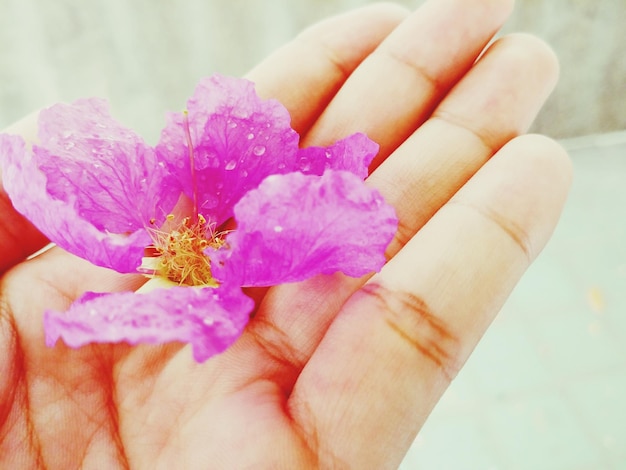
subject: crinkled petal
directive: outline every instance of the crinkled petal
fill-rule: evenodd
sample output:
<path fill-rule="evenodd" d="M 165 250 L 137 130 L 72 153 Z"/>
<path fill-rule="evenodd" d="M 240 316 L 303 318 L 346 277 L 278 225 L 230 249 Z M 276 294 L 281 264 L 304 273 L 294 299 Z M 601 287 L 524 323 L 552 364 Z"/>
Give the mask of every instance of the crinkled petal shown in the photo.
<path fill-rule="evenodd" d="M 198 205 L 202 214 L 219 225 L 232 216 L 233 207 L 245 193 L 254 188 L 269 174 L 293 171 L 298 149 L 298 135 L 290 126 L 290 116 L 286 109 L 276 100 L 262 100 L 256 95 L 253 83 L 246 80 L 215 75 L 201 80 L 187 104 L 188 120 L 193 148 L 197 186 Z M 160 158 L 168 163 L 172 172 L 177 175 L 186 194 L 192 199 L 193 190 L 189 154 L 185 134 L 184 117 L 183 113 L 171 113 L 156 150 Z"/>
<path fill-rule="evenodd" d="M 269 176 L 258 188 L 245 195 L 234 209 L 238 229 L 227 237 L 228 250 L 208 250 L 207 254 L 213 259 L 213 273 L 217 279 L 227 279 L 245 286 L 266 286 L 303 280 L 319 273 L 332 273 L 338 271 L 356 277 L 378 270 L 386 263 L 384 253 L 398 226 L 394 209 L 386 203 L 377 191 L 366 186 L 359 177 L 349 172 L 328 170 L 321 177 L 299 173 Z"/>
<path fill-rule="evenodd" d="M 111 268 L 121 272 L 135 272 L 141 261 L 145 248 L 150 242 L 150 237 L 143 228 L 126 235 L 117 234 L 99 230 L 93 225 L 81 218 L 76 209 L 72 206 L 51 196 L 46 190 L 46 177 L 38 168 L 32 154 L 27 150 L 21 137 L 2 134 L 0 138 L 0 159 L 4 188 L 11 199 L 14 207 L 53 242 L 64 249 L 97 265 Z"/>
<path fill-rule="evenodd" d="M 368 176 L 368 167 L 371 162 L 379 150 L 379 145 L 367 137 L 365 134 L 357 133 L 339 141 L 328 147 L 310 147 L 300 150 L 298 154 L 297 165 L 295 169 L 307 174 L 321 175 L 328 169 L 348 171 L 364 179 Z"/>
<path fill-rule="evenodd" d="M 175 204 L 181 192 L 178 181 L 170 174 L 164 163 L 158 161 L 154 150 L 132 131 L 121 125 L 110 116 L 107 101 L 100 99 L 93 98 L 75 101 L 71 104 L 58 104 L 41 112 L 39 118 L 39 130 L 40 144 L 32 147 L 37 165 L 47 177 L 46 187 L 49 193 L 56 198 L 74 206 L 79 216 L 88 221 L 98 229 L 116 233 L 130 233 L 146 225 L 152 218 L 159 225 Z"/>
<path fill-rule="evenodd" d="M 192 344 L 194 357 L 199 363 L 223 351 L 239 337 L 249 318 L 249 313 L 253 307 L 253 301 L 242 293 L 240 289 L 173 287 L 168 289 L 158 289 L 142 294 L 128 292 L 109 294 L 87 293 L 78 300 L 64 313 L 47 311 L 44 316 L 44 325 L 47 345 L 53 346 L 60 337 L 68 346 L 76 348 L 89 343 L 103 343 L 126 342 L 130 344 L 149 343 L 183 342 Z"/>

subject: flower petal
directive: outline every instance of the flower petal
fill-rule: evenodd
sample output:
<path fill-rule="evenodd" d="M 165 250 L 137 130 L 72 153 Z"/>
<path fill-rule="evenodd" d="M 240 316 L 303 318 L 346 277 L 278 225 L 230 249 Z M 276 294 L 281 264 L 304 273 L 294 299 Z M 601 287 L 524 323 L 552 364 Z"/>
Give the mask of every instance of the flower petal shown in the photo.
<path fill-rule="evenodd" d="M 51 196 L 46 190 L 46 177 L 38 168 L 32 154 L 26 150 L 25 144 L 21 137 L 2 134 L 0 138 L 0 159 L 4 188 L 11 199 L 14 207 L 27 218 L 54 243 L 68 251 L 97 265 L 111 268 L 123 272 L 135 272 L 141 261 L 145 247 L 151 242 L 148 233 L 142 228 L 128 235 L 122 235 L 98 230 L 95 226 L 81 218 L 74 207 Z"/>
<path fill-rule="evenodd" d="M 201 213 L 209 220 L 219 225 L 232 216 L 233 207 L 245 193 L 254 188 L 268 175 L 292 170 L 298 150 L 298 135 L 290 126 L 290 116 L 286 109 L 276 100 L 262 100 L 256 95 L 253 83 L 246 80 L 215 75 L 202 79 L 187 104 L 189 127 L 193 148 L 197 186 L 198 205 Z M 193 198 L 193 188 L 183 113 L 171 113 L 157 148 L 158 157 L 168 162 L 172 172 L 177 175 L 187 195 Z"/>
<path fill-rule="evenodd" d="M 298 164 L 296 169 L 306 174 L 314 174 L 320 176 L 328 169 L 349 171 L 363 179 L 368 176 L 368 166 L 379 151 L 379 145 L 367 137 L 365 134 L 357 133 L 339 141 L 328 147 L 310 147 L 300 150 L 298 154 Z"/>
<path fill-rule="evenodd" d="M 222 352 L 238 338 L 246 324 L 254 302 L 242 293 L 240 289 L 173 287 L 168 289 L 156 289 L 144 294 L 129 292 L 109 294 L 87 293 L 79 299 L 64 313 L 48 311 L 43 315 L 47 346 L 53 346 L 60 337 L 68 346 L 76 348 L 91 343 L 126 342 L 130 344 L 147 343 L 183 342 L 192 344 L 194 358 L 201 363 L 213 355 Z"/>
<path fill-rule="evenodd" d="M 177 180 L 170 175 L 163 162 L 158 162 L 154 149 L 145 144 L 141 138 L 132 131 L 124 127 L 111 117 L 105 100 L 93 98 L 76 101 L 72 104 L 58 104 L 41 112 L 39 118 L 40 146 L 32 146 L 37 164 L 47 177 L 46 190 L 56 198 L 74 206 L 81 217 L 100 229 L 115 233 L 129 233 L 145 226 L 152 218 L 159 225 L 179 199 L 180 189 Z"/>
<path fill-rule="evenodd" d="M 226 238 L 231 250 L 207 251 L 213 262 L 213 273 L 217 279 L 226 279 L 244 286 L 265 286 L 302 280 L 319 273 L 330 273 L 341 271 L 351 276 L 358 277 L 381 268 L 385 262 L 384 251 L 398 227 L 394 209 L 386 203 L 377 191 L 366 186 L 359 177 L 349 172 L 328 170 L 321 177 L 299 173 L 271 176 L 265 179 L 258 188 L 245 195 L 234 209 L 238 229 Z"/>

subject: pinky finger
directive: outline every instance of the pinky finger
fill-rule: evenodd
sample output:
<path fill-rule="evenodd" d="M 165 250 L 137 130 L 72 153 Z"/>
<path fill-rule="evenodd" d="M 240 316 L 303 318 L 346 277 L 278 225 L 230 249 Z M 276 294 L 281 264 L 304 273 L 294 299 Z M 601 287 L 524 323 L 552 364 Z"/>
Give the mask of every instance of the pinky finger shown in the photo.
<path fill-rule="evenodd" d="M 336 460 L 349 462 L 356 468 L 395 468 L 434 406 L 469 355 L 525 270 L 547 242 L 561 211 L 571 178 L 569 161 L 564 151 L 552 141 L 538 136 L 525 136 L 513 140 L 499 151 L 409 242 L 387 265 L 347 302 L 300 376 L 290 400 L 291 412 L 307 437 L 314 441 L 321 459 L 320 467 L 332 467 Z"/>

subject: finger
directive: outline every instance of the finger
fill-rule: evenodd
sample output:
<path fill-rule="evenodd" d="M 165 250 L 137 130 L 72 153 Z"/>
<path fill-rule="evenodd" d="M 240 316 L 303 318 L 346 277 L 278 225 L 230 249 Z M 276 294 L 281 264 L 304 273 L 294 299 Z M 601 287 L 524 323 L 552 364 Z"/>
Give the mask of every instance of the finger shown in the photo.
<path fill-rule="evenodd" d="M 451 91 L 435 110 L 431 118 L 403 143 L 371 176 L 368 182 L 380 190 L 387 201 L 394 205 L 400 222 L 397 235 L 386 251 L 391 258 L 434 214 L 497 150 L 514 137 L 526 132 L 556 84 L 558 76 L 558 62 L 553 52 L 544 42 L 530 35 L 514 34 L 496 41 L 473 68 Z"/>
<path fill-rule="evenodd" d="M 436 104 L 445 94 L 467 71 L 508 16 L 512 8 L 512 0 L 440 0 L 427 2 L 393 32 L 352 74 L 305 138 L 305 144 L 325 145 L 355 132 L 364 132 L 381 146 L 380 153 L 371 168 L 374 168 L 426 119 Z"/>
<path fill-rule="evenodd" d="M 290 111 L 293 128 L 301 134 L 308 129 L 346 79 L 363 59 L 407 16 L 408 11 L 401 6 L 390 4 L 376 4 L 333 17 L 316 24 L 304 31 L 293 41 L 279 49 L 250 72 L 246 77 L 255 82 L 257 91 L 264 98 L 276 98 Z"/>
<path fill-rule="evenodd" d="M 392 258 L 411 237 L 426 223 L 493 154 L 513 136 L 525 131 L 555 84 L 559 69 L 554 55 L 544 43 L 530 36 L 515 35 L 496 42 L 473 68 L 455 87 L 434 112 L 433 117 L 422 126 L 383 163 L 368 179 L 368 183 L 376 187 L 396 210 L 399 220 L 399 228 L 394 240 L 387 249 L 387 257 Z M 291 370 L 283 376 L 285 388 L 289 390 L 301 369 L 317 346 L 328 326 L 345 300 L 365 281 L 336 275 L 332 277 L 319 277 L 300 284 L 279 286 L 272 289 L 245 333 L 271 357 L 283 365 L 282 371 Z M 256 368 L 257 373 L 264 373 L 263 368 Z"/>
<path fill-rule="evenodd" d="M 290 412 L 307 437 L 314 438 L 324 459 L 321 467 L 331 466 L 333 458 L 378 469 L 397 465 L 432 408 L 468 356 L 519 278 L 547 241 L 559 216 L 571 178 L 569 162 L 563 150 L 551 141 L 537 136 L 526 136 L 512 141 L 479 171 L 457 195 L 437 213 L 385 268 L 348 301 L 300 376 L 290 400 Z"/>
<path fill-rule="evenodd" d="M 40 249 L 48 243 L 47 238 L 42 234 L 26 219 L 14 209 L 10 200 L 4 189 L 0 185 L 0 253 L 0 273 L 2 273 Z M 4 130 L 5 133 L 22 135 L 28 141 L 35 140 L 36 116 L 33 114 Z"/>

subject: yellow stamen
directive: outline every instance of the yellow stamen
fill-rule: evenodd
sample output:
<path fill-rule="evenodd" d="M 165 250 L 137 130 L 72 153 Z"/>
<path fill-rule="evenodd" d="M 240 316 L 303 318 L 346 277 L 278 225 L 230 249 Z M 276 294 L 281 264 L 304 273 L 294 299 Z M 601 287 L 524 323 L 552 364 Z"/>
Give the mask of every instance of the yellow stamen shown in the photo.
<path fill-rule="evenodd" d="M 153 240 L 152 252 L 156 255 L 155 262 L 144 262 L 143 267 L 154 275 L 168 279 L 180 285 L 197 286 L 211 286 L 215 287 L 219 284 L 212 276 L 209 258 L 204 254 L 204 250 L 209 247 L 219 248 L 224 245 L 223 234 L 217 234 L 202 215 L 199 215 L 195 223 L 188 217 L 183 219 L 180 225 L 168 232 L 152 228 L 148 228 Z M 168 216 L 169 220 L 173 219 Z"/>

